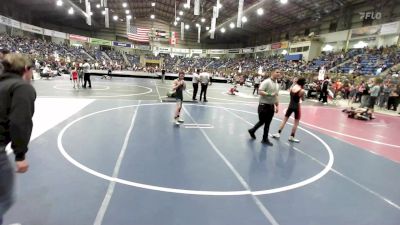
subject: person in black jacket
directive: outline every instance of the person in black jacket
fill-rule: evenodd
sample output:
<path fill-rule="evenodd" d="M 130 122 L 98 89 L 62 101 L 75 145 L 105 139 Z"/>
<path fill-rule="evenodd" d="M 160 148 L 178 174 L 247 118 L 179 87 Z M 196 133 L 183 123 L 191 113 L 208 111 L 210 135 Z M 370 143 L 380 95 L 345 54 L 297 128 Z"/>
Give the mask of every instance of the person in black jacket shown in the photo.
<path fill-rule="evenodd" d="M 15 155 L 16 167 L 16 172 L 23 173 L 27 171 L 29 166 L 24 154 L 28 151 L 28 144 L 30 140 L 33 124 L 32 119 L 34 112 L 34 104 L 36 97 L 36 92 L 29 82 L 31 79 L 33 66 L 31 61 L 26 57 L 21 54 L 8 54 L 2 62 L 5 71 L 0 76 L 0 224 L 2 224 L 2 217 L 12 205 L 14 201 L 14 169 L 7 156 L 6 147 L 10 142 Z"/>

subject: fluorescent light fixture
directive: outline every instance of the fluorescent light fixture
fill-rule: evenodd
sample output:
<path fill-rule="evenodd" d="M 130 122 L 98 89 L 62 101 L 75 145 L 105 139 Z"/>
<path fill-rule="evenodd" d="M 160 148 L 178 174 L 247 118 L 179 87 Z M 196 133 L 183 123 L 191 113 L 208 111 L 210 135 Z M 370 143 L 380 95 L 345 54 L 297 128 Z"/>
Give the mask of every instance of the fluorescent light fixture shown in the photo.
<path fill-rule="evenodd" d="M 187 30 L 191 27 L 187 24 L 185 26 L 186 31 Z"/>
<path fill-rule="evenodd" d="M 210 30 L 210 26 L 209 28 L 207 25 L 206 30 Z"/>
<path fill-rule="evenodd" d="M 217 5 L 218 10 L 219 9 L 221 9 L 223 5 L 220 3 Z"/>
<path fill-rule="evenodd" d="M 225 28 L 222 28 L 220 29 L 221 33 L 225 33 L 226 29 L 225 31 Z"/>
<path fill-rule="evenodd" d="M 132 17 L 131 15 L 127 15 L 127 19 L 129 20 L 133 18 Z"/>
<path fill-rule="evenodd" d="M 72 15 L 73 13 L 74 15 L 74 9 L 72 7 L 68 10 L 68 14 Z"/>
<path fill-rule="evenodd" d="M 178 17 L 177 16 L 176 21 L 180 21 L 180 17 Z"/>
<path fill-rule="evenodd" d="M 61 0 L 57 0 L 56 5 L 58 6 L 62 6 L 63 5 L 63 1 Z"/>
<path fill-rule="evenodd" d="M 155 7 L 156 3 L 154 2 L 152 2 L 151 5 L 153 7 Z"/>
<path fill-rule="evenodd" d="M 248 21 L 247 17 L 243 16 L 242 18 L 242 22 L 245 23 Z"/>
<path fill-rule="evenodd" d="M 153 15 L 152 13 L 150 16 L 151 19 L 154 19 L 155 17 L 154 13 Z"/>
<path fill-rule="evenodd" d="M 280 0 L 280 3 L 283 4 L 287 4 L 288 2 L 288 0 Z"/>
<path fill-rule="evenodd" d="M 259 15 L 263 15 L 264 14 L 264 10 L 262 8 L 258 8 L 260 9 L 257 9 L 257 14 Z"/>
<path fill-rule="evenodd" d="M 118 20 L 118 16 L 116 15 L 114 15 L 113 18 L 115 21 Z"/>
<path fill-rule="evenodd" d="M 195 26 L 198 27 L 200 26 L 197 22 Z"/>
<path fill-rule="evenodd" d="M 187 8 L 185 9 L 190 8 L 190 4 L 189 6 L 186 2 L 184 5 L 184 8 Z"/>
<path fill-rule="evenodd" d="M 127 3 L 125 2 L 121 4 L 123 5 L 122 6 L 125 8 L 127 7 Z"/>
<path fill-rule="evenodd" d="M 232 21 L 229 25 L 229 26 L 231 29 L 235 28 L 235 25 Z"/>
<path fill-rule="evenodd" d="M 130 13 L 130 10 L 126 10 L 125 13 L 128 14 Z"/>
<path fill-rule="evenodd" d="M 96 4 L 96 8 L 100 8 L 101 7 L 100 4 Z"/>
<path fill-rule="evenodd" d="M 106 13 L 104 9 L 102 12 L 102 15 L 105 15 Z"/>
<path fill-rule="evenodd" d="M 89 12 L 89 15 L 92 16 L 93 16 L 93 12 Z"/>
<path fill-rule="evenodd" d="M 205 18 L 201 18 L 201 22 L 203 23 L 207 20 Z"/>
<path fill-rule="evenodd" d="M 177 24 L 177 21 L 174 21 L 173 25 L 174 23 L 174 26 L 177 26 L 178 22 Z"/>
<path fill-rule="evenodd" d="M 179 15 L 183 16 L 181 15 L 183 15 L 183 11 L 179 11 Z"/>

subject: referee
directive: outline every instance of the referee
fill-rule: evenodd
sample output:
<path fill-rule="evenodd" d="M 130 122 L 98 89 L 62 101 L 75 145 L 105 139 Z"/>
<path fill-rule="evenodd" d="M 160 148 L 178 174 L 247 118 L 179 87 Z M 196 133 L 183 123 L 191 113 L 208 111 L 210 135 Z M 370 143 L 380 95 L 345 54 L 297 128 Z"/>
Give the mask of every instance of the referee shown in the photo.
<path fill-rule="evenodd" d="M 249 134 L 250 134 L 251 138 L 256 139 L 255 133 L 257 129 L 264 125 L 264 129 L 263 138 L 261 142 L 262 143 L 270 146 L 274 145 L 269 141 L 268 136 L 270 124 L 274 115 L 274 113 L 278 113 L 279 99 L 278 101 L 279 89 L 279 85 L 277 81 L 281 74 L 281 71 L 278 69 L 276 69 L 272 72 L 271 77 L 262 82 L 259 89 L 259 96 L 260 94 L 258 110 L 259 122 L 252 128 L 248 130 Z"/>

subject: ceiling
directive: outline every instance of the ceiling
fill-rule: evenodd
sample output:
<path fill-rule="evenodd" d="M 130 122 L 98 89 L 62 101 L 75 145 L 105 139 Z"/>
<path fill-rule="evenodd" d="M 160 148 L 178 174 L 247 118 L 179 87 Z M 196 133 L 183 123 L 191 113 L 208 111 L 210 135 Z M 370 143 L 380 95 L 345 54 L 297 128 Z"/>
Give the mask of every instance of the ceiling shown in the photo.
<path fill-rule="evenodd" d="M 278 0 L 244 0 L 244 14 L 248 19 L 241 29 L 230 29 L 229 25 L 232 21 L 235 25 L 238 8 L 238 0 L 219 0 L 222 5 L 217 22 L 217 28 L 224 28 L 228 31 L 223 39 L 219 39 L 219 41 L 229 41 L 229 36 L 235 36 L 248 37 L 275 29 L 279 29 L 290 24 L 318 21 L 325 16 L 330 15 L 340 16 L 337 12 L 344 8 L 360 2 L 364 2 L 367 0 L 288 0 L 288 4 L 283 4 Z M 176 14 L 186 23 L 190 23 L 194 28 L 195 23 L 201 24 L 201 18 L 205 18 L 204 26 L 210 26 L 210 22 L 213 12 L 212 8 L 216 5 L 217 0 L 201 0 L 200 16 L 193 15 L 194 1 L 196 0 L 191 0 L 191 5 L 190 9 L 185 9 L 184 5 L 188 0 L 108 0 L 108 5 L 110 9 L 110 20 L 113 15 L 117 15 L 121 18 L 125 18 L 125 10 L 130 10 L 130 13 L 134 19 L 141 19 L 150 20 L 150 15 L 154 14 L 157 19 L 172 25 Z M 56 0 L 10 0 L 14 3 L 26 9 L 27 8 L 33 12 L 32 15 L 36 20 L 49 20 L 57 24 L 64 26 L 71 26 L 77 28 L 94 30 L 104 28 L 104 20 L 101 13 L 102 9 L 95 6 L 100 3 L 100 0 L 90 0 L 93 13 L 93 27 L 86 26 L 84 17 L 80 15 L 77 9 L 74 16 L 68 16 L 67 10 L 73 2 L 78 8 L 85 10 L 85 0 L 63 0 L 64 5 L 58 8 L 55 4 Z M 257 15 L 256 10 L 263 7 L 264 13 L 262 16 Z M 178 11 L 183 11 L 184 15 L 180 16 Z M 127 3 L 127 7 L 123 7 L 123 2 Z M 155 6 L 150 5 L 155 1 Z"/>

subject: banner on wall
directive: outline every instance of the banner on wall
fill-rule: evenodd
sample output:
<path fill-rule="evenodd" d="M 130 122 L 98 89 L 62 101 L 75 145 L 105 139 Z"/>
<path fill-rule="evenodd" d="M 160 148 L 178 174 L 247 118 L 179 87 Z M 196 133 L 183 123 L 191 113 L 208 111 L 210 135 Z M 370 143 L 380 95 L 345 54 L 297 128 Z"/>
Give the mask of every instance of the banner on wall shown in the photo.
<path fill-rule="evenodd" d="M 62 38 L 63 39 L 67 39 L 67 34 L 62 32 L 54 31 L 53 32 L 53 37 Z"/>
<path fill-rule="evenodd" d="M 255 48 L 255 52 L 261 52 L 271 50 L 271 46 L 269 45 L 261 45 L 263 46 L 258 46 Z"/>
<path fill-rule="evenodd" d="M 160 53 L 170 53 L 171 52 L 171 48 L 169 47 L 158 47 L 159 54 Z"/>
<path fill-rule="evenodd" d="M 148 51 L 151 50 L 151 46 L 147 45 L 135 45 L 134 48 L 136 49 Z"/>
<path fill-rule="evenodd" d="M 282 48 L 281 47 L 281 42 L 279 42 L 271 44 L 271 49 L 273 50 Z"/>
<path fill-rule="evenodd" d="M 351 38 L 354 38 L 368 36 L 379 35 L 381 28 L 381 26 L 379 25 L 375 26 L 373 26 L 357 28 L 351 30 Z"/>
<path fill-rule="evenodd" d="M 2 24 L 16 28 L 20 29 L 21 27 L 21 23 L 18 21 L 2 16 L 0 16 L 0 24 Z"/>
<path fill-rule="evenodd" d="M 44 31 L 44 33 L 43 34 L 48 36 L 60 38 L 65 39 L 67 39 L 67 34 L 65 33 L 52 30 L 47 29 L 43 29 Z"/>
<path fill-rule="evenodd" d="M 227 52 L 223 49 L 209 49 L 208 51 L 207 49 L 207 54 L 224 54 Z"/>
<path fill-rule="evenodd" d="M 201 49 L 192 49 L 189 51 L 193 54 L 202 54 L 203 52 L 203 50 Z"/>
<path fill-rule="evenodd" d="M 229 49 L 228 48 L 227 53 L 232 54 L 239 54 L 240 53 L 240 49 Z"/>
<path fill-rule="evenodd" d="M 21 29 L 27 31 L 34 33 L 43 34 L 43 28 L 42 28 L 28 24 L 24 23 L 21 23 Z"/>
<path fill-rule="evenodd" d="M 94 38 L 90 38 L 90 43 L 93 44 L 100 45 L 111 46 L 111 41 L 107 40 L 100 39 Z"/>
<path fill-rule="evenodd" d="M 395 22 L 391 23 L 383 24 L 381 28 L 380 33 L 382 35 L 392 34 L 396 34 L 399 33 L 400 22 Z"/>
<path fill-rule="evenodd" d="M 190 50 L 188 49 L 174 48 L 172 48 L 172 52 L 177 53 L 182 53 L 189 54 L 190 52 Z"/>
<path fill-rule="evenodd" d="M 112 43 L 113 46 L 120 47 L 133 48 L 132 44 L 131 43 L 127 43 L 114 41 Z"/>
<path fill-rule="evenodd" d="M 87 37 L 81 36 L 79 35 L 69 34 L 69 39 L 72 40 L 85 42 L 89 42 L 89 38 Z"/>
<path fill-rule="evenodd" d="M 281 44 L 280 48 L 283 49 L 287 49 L 289 46 L 289 42 L 287 41 L 283 41 L 285 42 L 281 42 Z"/>
<path fill-rule="evenodd" d="M 249 53 L 253 53 L 254 52 L 254 48 L 243 48 L 242 51 L 242 53 L 247 53 L 245 54 Z"/>

